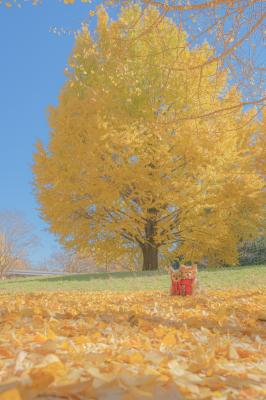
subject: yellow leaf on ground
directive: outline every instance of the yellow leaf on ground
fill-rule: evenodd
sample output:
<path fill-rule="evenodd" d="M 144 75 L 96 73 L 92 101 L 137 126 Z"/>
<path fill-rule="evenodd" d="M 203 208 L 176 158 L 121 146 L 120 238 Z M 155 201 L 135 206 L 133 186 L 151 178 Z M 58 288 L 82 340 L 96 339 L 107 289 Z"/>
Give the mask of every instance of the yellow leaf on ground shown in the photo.
<path fill-rule="evenodd" d="M 29 375 L 32 381 L 32 387 L 37 388 L 45 388 L 49 386 L 54 380 L 54 378 L 53 374 L 46 371 L 42 369 L 34 369 L 29 372 Z"/>
<path fill-rule="evenodd" d="M 173 333 L 168 333 L 162 340 L 162 344 L 167 345 L 176 345 L 177 343 L 177 339 L 175 334 Z"/>
<path fill-rule="evenodd" d="M 144 358 L 142 354 L 139 352 L 136 352 L 132 353 L 129 357 L 129 362 L 133 364 L 136 363 L 142 363 L 144 362 Z"/>
<path fill-rule="evenodd" d="M 16 389 L 10 389 L 4 392 L 0 393 L 0 400 L 22 400 L 22 399 L 18 390 Z"/>

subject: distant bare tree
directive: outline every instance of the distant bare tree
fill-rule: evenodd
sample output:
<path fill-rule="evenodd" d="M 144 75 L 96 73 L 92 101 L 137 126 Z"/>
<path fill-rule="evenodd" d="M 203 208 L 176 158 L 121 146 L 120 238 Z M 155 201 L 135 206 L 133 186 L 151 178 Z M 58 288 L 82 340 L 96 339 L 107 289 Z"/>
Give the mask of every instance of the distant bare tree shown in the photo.
<path fill-rule="evenodd" d="M 102 255 L 100 258 L 94 255 L 93 253 L 89 255 L 87 254 L 79 254 L 71 250 L 63 249 L 64 250 L 55 253 L 51 255 L 50 259 L 46 261 L 43 265 L 48 265 L 50 270 L 63 271 L 69 273 L 90 273 L 99 272 L 130 271 L 135 271 L 141 268 L 141 254 L 134 253 L 133 257 L 130 253 L 126 253 L 115 259 L 110 256 L 107 251 L 102 250 Z"/>
<path fill-rule="evenodd" d="M 24 269 L 31 264 L 28 259 L 28 252 L 31 247 L 37 244 L 37 237 L 33 235 L 31 226 L 27 223 L 22 215 L 18 213 L 10 211 L 2 211 L 0 214 L 0 277 L 2 280 L 11 269 Z"/>
<path fill-rule="evenodd" d="M 97 270 L 93 262 L 89 257 L 85 257 L 72 251 L 67 249 L 62 250 L 57 252 L 51 255 L 51 256 L 47 263 L 50 270 L 63 271 L 69 273 L 77 273 L 94 272 Z"/>
<path fill-rule="evenodd" d="M 16 259 L 13 255 L 13 251 L 11 243 L 7 241 L 6 235 L 2 233 L 0 233 L 0 278 L 3 279 L 10 268 L 14 267 L 16 263 Z"/>

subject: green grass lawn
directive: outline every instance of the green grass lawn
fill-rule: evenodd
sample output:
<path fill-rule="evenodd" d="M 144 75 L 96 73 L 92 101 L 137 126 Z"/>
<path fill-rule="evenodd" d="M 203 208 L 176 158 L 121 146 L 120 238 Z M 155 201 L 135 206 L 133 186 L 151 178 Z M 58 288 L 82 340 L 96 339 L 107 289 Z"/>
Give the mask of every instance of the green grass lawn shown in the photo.
<path fill-rule="evenodd" d="M 168 290 L 170 284 L 167 272 L 117 272 L 115 273 L 100 273 L 76 275 L 23 278 L 11 279 L 0 281 L 0 291 L 16 292 L 27 291 L 25 292 L 42 291 L 72 290 L 95 291 L 109 290 L 118 291 L 158 290 Z M 199 279 L 200 285 L 205 289 L 244 288 L 266 288 L 266 265 L 258 266 L 233 267 L 221 268 L 213 268 L 199 271 Z"/>

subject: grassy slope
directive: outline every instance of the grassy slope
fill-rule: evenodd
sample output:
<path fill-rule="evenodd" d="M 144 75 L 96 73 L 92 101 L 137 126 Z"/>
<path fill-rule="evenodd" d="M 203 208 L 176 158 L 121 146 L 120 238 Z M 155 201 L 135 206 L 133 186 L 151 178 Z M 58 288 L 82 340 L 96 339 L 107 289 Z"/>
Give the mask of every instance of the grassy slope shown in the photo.
<path fill-rule="evenodd" d="M 166 272 L 150 272 L 146 273 L 138 272 L 133 273 L 129 272 L 119 272 L 115 273 L 105 273 L 81 275 L 42 277 L 10 279 L 11 280 L 0 281 L 0 291 L 25 291 L 29 292 L 34 291 L 76 290 L 95 291 L 108 290 L 121 291 L 126 290 L 130 291 L 145 290 L 168 290 L 170 284 L 168 276 Z M 266 265 L 262 266 L 236 267 L 203 270 L 199 272 L 199 279 L 201 287 L 208 289 L 241 288 L 243 289 L 248 288 L 266 288 Z"/>

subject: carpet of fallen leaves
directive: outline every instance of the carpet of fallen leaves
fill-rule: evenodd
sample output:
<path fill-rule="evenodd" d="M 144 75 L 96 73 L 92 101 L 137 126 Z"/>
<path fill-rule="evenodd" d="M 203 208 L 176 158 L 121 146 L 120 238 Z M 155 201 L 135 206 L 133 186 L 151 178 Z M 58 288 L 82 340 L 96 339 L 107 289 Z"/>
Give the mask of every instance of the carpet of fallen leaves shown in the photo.
<path fill-rule="evenodd" d="M 37 400 L 128 399 L 239 399 L 266 399 L 266 294 L 261 290 L 235 290 L 210 292 L 191 297 L 170 297 L 167 293 L 157 292 L 118 293 L 110 292 L 67 292 L 24 294 L 0 293 L 0 400 Z"/>

